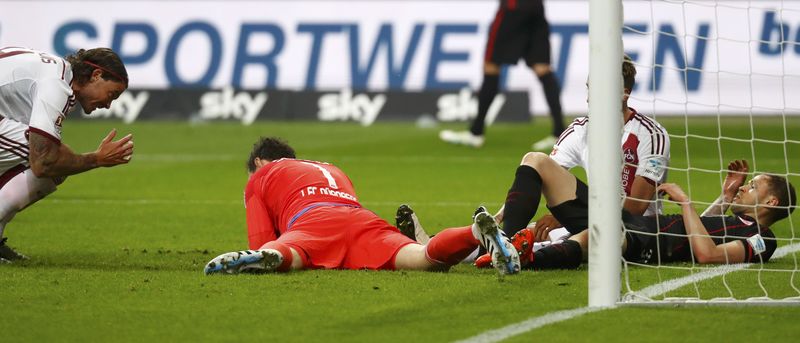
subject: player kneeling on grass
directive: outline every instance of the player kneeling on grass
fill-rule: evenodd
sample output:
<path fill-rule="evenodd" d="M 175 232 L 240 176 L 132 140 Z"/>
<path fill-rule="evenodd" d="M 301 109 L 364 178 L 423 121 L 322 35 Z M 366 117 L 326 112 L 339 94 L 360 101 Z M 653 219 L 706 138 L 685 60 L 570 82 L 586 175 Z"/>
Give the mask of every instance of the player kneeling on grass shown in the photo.
<path fill-rule="evenodd" d="M 681 205 L 681 214 L 649 216 L 633 216 L 623 210 L 623 221 L 626 229 L 622 249 L 625 260 L 642 263 L 696 262 L 702 264 L 721 264 L 751 262 L 767 262 L 777 248 L 775 237 L 769 226 L 793 212 L 796 202 L 795 188 L 784 177 L 770 174 L 758 174 L 745 184 L 748 168 L 747 161 L 737 160 L 729 164 L 728 173 L 724 181 L 722 194 L 701 216 L 696 212 L 689 198 L 677 184 L 664 183 L 657 188 Z M 515 246 L 519 247 L 523 269 L 575 269 L 587 258 L 589 232 L 586 228 L 588 216 L 586 186 L 572 175 L 554 165 L 547 158 L 538 159 L 534 169 L 541 177 L 536 197 L 540 191 L 550 204 L 571 204 L 571 210 L 566 212 L 554 211 L 554 215 L 572 231 L 581 230 L 562 243 L 550 245 L 534 252 L 529 248 L 533 246 L 534 236 L 529 229 L 523 229 L 512 238 Z M 548 185 L 566 185 L 573 189 L 581 189 L 572 200 L 565 197 Z M 732 215 L 723 215 L 730 208 Z"/>
<path fill-rule="evenodd" d="M 77 100 L 87 114 L 98 108 L 109 108 L 111 104 L 128 86 L 127 71 L 118 55 L 110 49 L 100 48 L 79 51 L 63 59 L 38 51 L 21 48 L 0 48 L 0 139 L 0 239 L 0 263 L 27 258 L 6 245 L 3 236 L 5 226 L 18 212 L 56 190 L 57 186 L 68 176 L 99 167 L 109 167 L 129 162 L 133 152 L 132 136 L 128 135 L 117 141 L 113 141 L 117 131 L 112 130 L 101 142 L 97 150 L 91 153 L 77 154 L 61 141 L 62 123 Z"/>
<path fill-rule="evenodd" d="M 491 215 L 481 206 L 474 216 L 472 227 L 447 229 L 438 234 L 425 245 L 418 244 L 359 203 L 351 181 L 340 169 L 328 163 L 295 159 L 294 150 L 282 140 L 275 138 L 261 138 L 254 146 L 247 163 L 250 176 L 245 189 L 245 200 L 249 245 L 250 250 L 225 253 L 211 260 L 205 267 L 205 274 L 269 271 L 285 272 L 290 270 L 307 269 L 445 270 L 458 263 L 481 244 L 493 255 L 493 264 L 502 275 L 518 273 L 520 266 L 517 252 L 499 228 Z"/>

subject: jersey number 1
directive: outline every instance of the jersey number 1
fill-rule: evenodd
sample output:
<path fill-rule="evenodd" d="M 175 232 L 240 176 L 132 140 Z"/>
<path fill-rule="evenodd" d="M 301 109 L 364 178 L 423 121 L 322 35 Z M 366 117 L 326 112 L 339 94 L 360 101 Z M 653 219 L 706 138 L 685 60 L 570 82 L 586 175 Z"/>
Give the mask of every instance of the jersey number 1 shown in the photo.
<path fill-rule="evenodd" d="M 338 189 L 338 186 L 335 180 L 330 172 L 322 166 L 317 164 L 306 162 L 302 162 L 304 163 L 312 166 L 320 170 L 325 178 L 327 179 L 330 188 L 333 189 Z"/>

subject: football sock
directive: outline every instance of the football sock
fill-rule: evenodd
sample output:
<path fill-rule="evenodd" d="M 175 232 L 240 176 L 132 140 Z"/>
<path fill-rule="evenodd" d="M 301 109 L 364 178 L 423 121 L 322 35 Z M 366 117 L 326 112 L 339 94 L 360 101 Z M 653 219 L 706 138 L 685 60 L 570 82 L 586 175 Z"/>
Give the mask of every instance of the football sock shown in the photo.
<path fill-rule="evenodd" d="M 451 228 L 441 231 L 432 238 L 425 247 L 426 257 L 430 262 L 437 264 L 449 265 L 454 265 L 460 262 L 472 253 L 480 243 L 477 239 L 473 236 L 471 226 L 465 227 Z"/>
<path fill-rule="evenodd" d="M 538 250 L 533 255 L 533 260 L 529 262 L 523 261 L 523 268 L 536 270 L 557 269 L 576 269 L 582 262 L 583 253 L 579 243 L 572 240 L 567 240 L 559 244 L 553 244 Z"/>
<path fill-rule="evenodd" d="M 469 130 L 475 135 L 482 136 L 485 130 L 485 119 L 489 108 L 492 102 L 499 91 L 499 75 L 494 75 L 484 74 L 484 77 L 481 88 L 478 94 L 478 112 L 477 116 L 473 121 Z"/>
<path fill-rule="evenodd" d="M 28 169 L 10 178 L 7 182 L 0 187 L 0 237 L 2 237 L 4 227 L 15 215 L 15 214 L 56 190 L 56 186 L 52 179 L 48 178 L 38 178 Z"/>
<path fill-rule="evenodd" d="M 517 168 L 515 179 L 507 194 L 505 205 L 503 221 L 503 229 L 507 237 L 511 237 L 520 230 L 527 226 L 535 214 L 538 208 L 541 195 L 542 181 L 541 177 L 535 169 L 526 165 L 522 165 Z"/>
<path fill-rule="evenodd" d="M 290 248 L 286 245 L 283 244 L 276 241 L 270 241 L 262 246 L 260 250 L 267 249 L 271 249 L 276 250 L 281 253 L 283 257 L 283 261 L 279 267 L 278 265 L 277 271 L 286 272 L 290 270 L 293 260 L 293 255 Z"/>
<path fill-rule="evenodd" d="M 550 115 L 552 119 L 553 136 L 558 138 L 565 129 L 562 110 L 560 100 L 560 88 L 557 80 L 552 72 L 548 73 L 538 77 L 539 80 L 542 85 L 547 103 L 550 110 Z"/>

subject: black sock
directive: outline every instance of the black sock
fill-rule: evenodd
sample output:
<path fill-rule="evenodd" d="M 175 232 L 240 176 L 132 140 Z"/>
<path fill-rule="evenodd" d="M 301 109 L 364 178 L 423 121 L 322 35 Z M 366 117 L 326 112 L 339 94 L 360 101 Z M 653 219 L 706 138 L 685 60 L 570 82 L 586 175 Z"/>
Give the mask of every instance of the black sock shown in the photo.
<path fill-rule="evenodd" d="M 494 75 L 484 74 L 484 76 L 481 88 L 478 94 L 478 112 L 477 116 L 473 121 L 471 125 L 470 130 L 473 134 L 483 136 L 485 129 L 485 119 L 489 108 L 492 102 L 499 91 L 499 75 Z"/>
<path fill-rule="evenodd" d="M 542 85 L 553 123 L 553 136 L 557 137 L 561 135 L 565 128 L 563 120 L 563 115 L 560 100 L 560 88 L 557 80 L 552 72 L 538 77 Z"/>
<path fill-rule="evenodd" d="M 505 203 L 503 221 L 503 229 L 506 235 L 510 237 L 527 226 L 535 214 L 538 208 L 541 196 L 542 180 L 538 172 L 532 167 L 526 165 L 522 165 L 517 168 L 514 182 L 508 192 Z"/>
<path fill-rule="evenodd" d="M 533 262 L 524 267 L 527 269 L 540 270 L 553 269 L 577 269 L 583 261 L 583 253 L 579 243 L 572 240 L 566 240 L 564 242 L 547 246 L 535 252 Z"/>

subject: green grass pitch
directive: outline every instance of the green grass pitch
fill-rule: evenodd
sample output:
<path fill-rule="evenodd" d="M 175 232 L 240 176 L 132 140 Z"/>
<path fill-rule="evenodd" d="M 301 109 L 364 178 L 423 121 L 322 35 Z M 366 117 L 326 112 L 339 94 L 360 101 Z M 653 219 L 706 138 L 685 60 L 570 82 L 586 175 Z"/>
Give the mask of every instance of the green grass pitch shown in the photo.
<path fill-rule="evenodd" d="M 419 129 L 410 124 L 388 123 L 365 128 L 351 123 L 260 123 L 247 127 L 236 124 L 139 123 L 128 126 L 110 122 L 68 122 L 63 139 L 77 151 L 91 151 L 111 127 L 135 134 L 136 152 L 130 165 L 93 171 L 68 178 L 57 192 L 18 215 L 5 230 L 11 246 L 32 257 L 29 261 L 0 266 L 0 342 L 79 341 L 151 341 L 402 342 L 442 342 L 462 339 L 551 312 L 587 306 L 587 272 L 585 264 L 579 271 L 525 272 L 500 282 L 493 272 L 461 264 L 447 273 L 347 271 L 304 271 L 281 275 L 242 275 L 230 277 L 206 277 L 202 273 L 203 264 L 219 253 L 246 248 L 246 231 L 242 196 L 247 176 L 243 164 L 252 144 L 259 135 L 277 135 L 288 139 L 302 158 L 334 162 L 354 180 L 360 202 L 391 222 L 398 204 L 411 203 L 429 231 L 468 224 L 474 207 L 484 203 L 493 211 L 501 205 L 522 154 L 551 128 L 546 120 L 533 124 L 492 126 L 483 150 L 441 144 L 434 129 Z M 509 341 L 795 341 L 800 307 L 705 308 L 633 308 L 625 307 L 586 315 L 515 336 Z M 753 130 L 748 119 L 660 119 L 673 135 L 670 180 L 682 184 L 695 201 L 710 201 L 717 196 L 721 178 L 716 172 L 732 158 L 748 158 L 754 170 L 800 173 L 800 143 L 774 144 L 768 140 L 800 140 L 800 121 L 795 116 L 784 119 L 756 117 Z M 724 279 L 738 297 L 764 295 L 753 273 L 739 272 Z M 791 274 L 762 273 L 761 279 L 771 297 L 797 296 L 791 285 Z M 686 273 L 633 268 L 631 282 L 637 289 Z M 667 295 L 728 296 L 725 286 L 718 278 Z M 773 227 L 780 237 L 797 239 L 798 213 Z M 791 256 L 769 263 L 768 267 L 794 269 L 797 261 Z M 699 136 L 729 136 L 717 142 Z M 795 185 L 800 185 L 800 177 L 791 177 Z"/>

